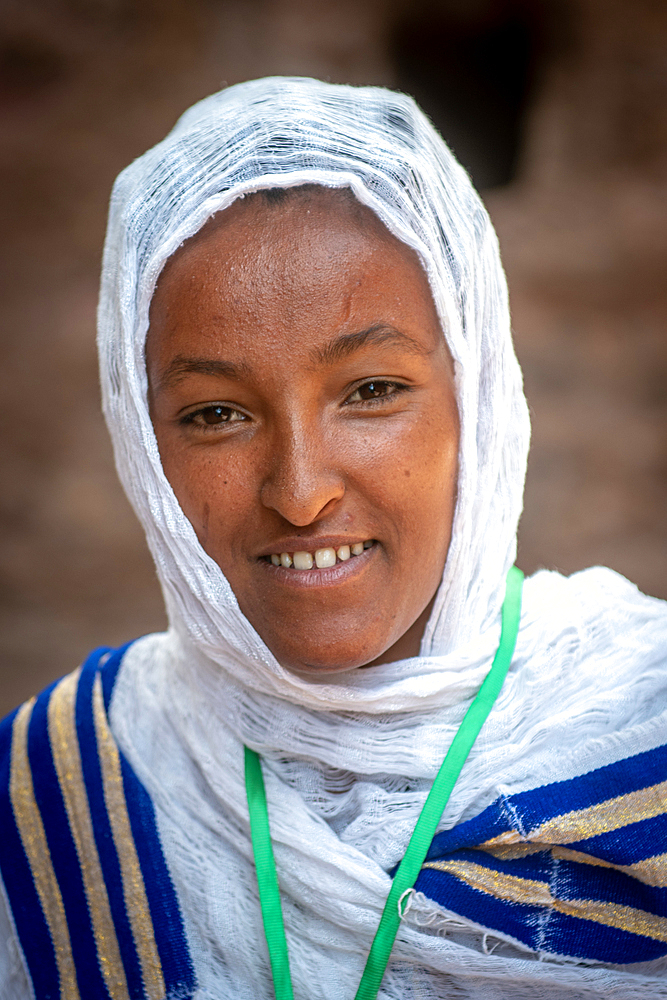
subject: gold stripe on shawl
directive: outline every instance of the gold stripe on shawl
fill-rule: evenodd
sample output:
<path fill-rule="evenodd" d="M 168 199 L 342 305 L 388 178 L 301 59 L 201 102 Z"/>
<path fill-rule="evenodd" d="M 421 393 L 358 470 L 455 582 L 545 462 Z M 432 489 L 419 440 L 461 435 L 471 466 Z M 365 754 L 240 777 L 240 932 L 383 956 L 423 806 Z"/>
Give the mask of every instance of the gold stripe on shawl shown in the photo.
<path fill-rule="evenodd" d="M 580 852 L 557 846 L 552 848 L 552 853 L 555 858 L 614 869 L 630 876 L 642 883 L 654 887 L 667 888 L 667 853 L 647 858 L 630 865 L 616 865 Z"/>
<path fill-rule="evenodd" d="M 607 861 L 602 861 L 587 854 L 583 854 L 579 851 L 572 851 L 565 847 L 554 847 L 553 851 L 554 857 L 563 859 L 567 861 L 579 861 L 591 865 L 601 865 L 605 867 L 614 868 L 618 871 L 637 879 L 638 882 L 653 886 L 657 889 L 667 889 L 667 854 L 657 854 L 650 858 L 643 858 L 632 865 L 608 865 Z"/>
<path fill-rule="evenodd" d="M 529 905 L 552 906 L 554 902 L 547 882 L 523 878 L 505 874 L 472 862 L 452 860 L 427 862 L 423 865 L 423 869 L 434 869 L 454 875 L 475 889 L 485 892 L 497 898 Z"/>
<path fill-rule="evenodd" d="M 102 774 L 105 802 L 110 821 L 114 841 L 120 864 L 124 898 L 141 967 L 145 989 L 150 1000 L 165 1000 L 166 990 L 143 879 L 130 824 L 124 792 L 119 754 L 117 746 L 110 731 L 104 706 L 100 674 L 95 679 L 93 691 L 93 710 L 97 742 Z"/>
<path fill-rule="evenodd" d="M 62 897 L 51 859 L 41 815 L 34 796 L 34 789 L 27 751 L 28 728 L 35 702 L 34 698 L 21 707 L 13 722 L 10 770 L 10 800 L 23 847 L 26 854 L 35 886 L 54 947 L 60 987 L 60 1000 L 80 1000 L 68 927 Z"/>
<path fill-rule="evenodd" d="M 540 843 L 520 843 L 518 844 L 491 846 L 485 845 L 480 848 L 474 848 L 502 861 L 518 860 L 537 853 L 548 852 L 556 859 L 565 860 L 611 869 L 627 874 L 646 885 L 663 888 L 667 888 L 667 853 L 643 859 L 630 865 L 618 865 L 585 853 L 556 845 Z"/>
<path fill-rule="evenodd" d="M 92 822 L 82 770 L 75 720 L 75 703 L 80 670 L 63 679 L 53 691 L 48 705 L 48 728 L 53 758 L 72 834 L 76 848 L 92 925 L 100 968 L 109 994 L 116 1000 L 129 1000 L 128 988 L 101 866 L 94 838 Z"/>
<path fill-rule="evenodd" d="M 489 841 L 478 847 L 471 849 L 482 851 L 499 860 L 505 861 L 520 860 L 537 853 L 544 853 L 552 850 L 552 845 L 541 843 L 523 842 L 508 844 L 504 843 L 498 844 L 495 837 L 493 841 Z"/>
<path fill-rule="evenodd" d="M 546 906 L 562 914 L 586 920 L 667 943 L 667 919 L 632 907 L 603 901 L 579 899 L 573 900 L 563 900 L 555 898 L 550 891 L 548 883 L 500 873 L 471 862 L 451 860 L 428 862 L 422 868 L 439 870 L 454 875 L 472 887 L 500 899 L 522 904 Z"/>
<path fill-rule="evenodd" d="M 661 941 L 667 943 L 667 919 L 632 907 L 615 903 L 590 900 L 554 900 L 554 908 L 560 913 L 581 919 L 592 921 L 613 928 Z"/>
<path fill-rule="evenodd" d="M 524 835 L 516 831 L 508 831 L 480 845 L 484 848 L 526 842 L 542 842 L 546 846 L 568 844 L 620 829 L 628 825 L 663 814 L 667 797 L 667 780 L 652 786 L 613 798 L 589 807 L 556 816 Z"/>

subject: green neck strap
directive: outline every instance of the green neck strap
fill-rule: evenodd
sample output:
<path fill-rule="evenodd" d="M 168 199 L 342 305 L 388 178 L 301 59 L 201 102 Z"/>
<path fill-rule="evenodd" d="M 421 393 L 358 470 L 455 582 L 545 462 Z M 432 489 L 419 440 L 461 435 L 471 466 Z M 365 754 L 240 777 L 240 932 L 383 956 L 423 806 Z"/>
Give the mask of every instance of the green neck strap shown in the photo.
<path fill-rule="evenodd" d="M 417 822 L 404 856 L 395 874 L 369 954 L 355 1000 L 375 1000 L 385 971 L 400 923 L 399 902 L 406 891 L 412 888 L 418 876 L 448 800 L 471 749 L 500 691 L 512 659 L 519 627 L 523 573 L 513 566 L 508 573 L 502 616 L 501 638 L 491 668 L 460 726 L 436 777 Z M 288 954 L 274 858 L 271 843 L 266 796 L 260 759 L 257 753 L 245 746 L 245 780 L 250 819 L 250 829 L 258 881 L 259 897 L 272 971 L 276 1000 L 293 1000 Z"/>

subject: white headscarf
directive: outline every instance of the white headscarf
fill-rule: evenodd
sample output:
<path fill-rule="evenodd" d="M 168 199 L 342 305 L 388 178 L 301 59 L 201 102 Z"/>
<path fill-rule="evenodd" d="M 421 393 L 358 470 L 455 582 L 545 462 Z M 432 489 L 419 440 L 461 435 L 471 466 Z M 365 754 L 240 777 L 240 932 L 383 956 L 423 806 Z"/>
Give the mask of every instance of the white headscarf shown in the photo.
<path fill-rule="evenodd" d="M 243 741 L 264 755 L 270 815 L 297 998 L 349 998 L 353 995 L 390 884 L 386 871 L 400 859 L 432 779 L 469 702 L 489 667 L 497 641 L 506 572 L 514 560 L 529 436 L 528 414 L 510 333 L 506 287 L 493 228 L 467 176 L 411 99 L 382 89 L 335 86 L 307 79 L 270 78 L 225 89 L 189 109 L 166 139 L 123 171 L 113 189 L 98 321 L 104 407 L 123 484 L 146 531 L 167 603 L 171 631 L 132 646 L 118 680 L 110 717 L 117 738 L 156 803 L 161 836 L 183 910 L 203 999 L 272 997 L 249 841 L 242 766 Z M 151 297 L 165 260 L 212 215 L 253 190 L 307 184 L 350 188 L 393 234 L 419 253 L 455 366 L 461 425 L 457 506 L 444 576 L 418 658 L 319 680 L 301 679 L 280 666 L 243 615 L 221 570 L 202 549 L 164 474 L 147 406 L 144 348 Z M 655 739 L 655 715 L 667 707 L 654 650 L 667 648 L 665 610 L 608 571 L 593 571 L 572 582 L 544 573 L 528 583 L 516 660 L 498 703 L 471 755 L 442 821 L 447 827 L 482 810 L 503 787 L 518 790 L 575 772 L 590 740 L 597 748 L 590 760 L 623 755 L 617 731 L 634 726 L 637 744 Z M 469 925 L 458 925 L 424 899 L 400 932 L 382 997 L 640 997 L 650 981 L 639 976 L 539 962 L 502 951 L 489 958 Z M 626 610 L 607 622 L 600 614 L 607 603 Z M 632 656 L 618 646 L 620 626 L 631 639 Z"/>
<path fill-rule="evenodd" d="M 315 81 L 276 78 L 239 85 L 210 97 L 186 112 L 170 135 L 121 174 L 114 188 L 104 260 L 99 318 L 99 338 L 104 404 L 122 481 L 146 532 L 166 595 L 171 623 L 187 632 L 212 659 L 226 664 L 233 656 L 248 685 L 317 707 L 332 696 L 328 685 L 314 688 L 281 668 L 244 619 L 220 568 L 205 554 L 164 476 L 147 408 L 144 348 L 150 302 L 158 275 L 168 257 L 212 215 L 252 190 L 309 183 L 351 188 L 359 200 L 373 209 L 393 234 L 416 250 L 428 275 L 439 316 L 455 364 L 461 426 L 458 502 L 443 583 L 421 648 L 424 656 L 449 652 L 486 629 L 497 618 L 507 570 L 514 560 L 529 434 L 528 414 L 510 334 L 506 286 L 491 223 L 467 176 L 411 99 L 377 88 L 336 87 Z M 356 702 L 360 694 L 354 684 L 349 696 Z"/>

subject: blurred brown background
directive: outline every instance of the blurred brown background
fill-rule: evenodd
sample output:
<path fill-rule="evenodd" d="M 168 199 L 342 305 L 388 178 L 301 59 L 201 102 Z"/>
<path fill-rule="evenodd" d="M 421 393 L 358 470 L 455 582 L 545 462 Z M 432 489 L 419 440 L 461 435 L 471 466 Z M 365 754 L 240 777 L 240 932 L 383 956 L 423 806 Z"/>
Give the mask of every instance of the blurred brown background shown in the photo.
<path fill-rule="evenodd" d="M 108 195 L 116 172 L 164 135 L 187 105 L 224 84 L 273 73 L 312 75 L 340 82 L 377 83 L 406 90 L 419 99 L 479 185 L 497 227 L 510 283 L 517 346 L 535 427 L 518 561 L 527 572 L 544 565 L 568 572 L 596 563 L 611 565 L 654 595 L 667 597 L 667 9 L 663 0 L 97 0 L 5 0 L 0 28 L 0 185 L 2 256 L 2 463 L 0 571 L 1 713 L 78 663 L 95 644 L 120 642 L 164 625 L 161 597 L 139 527 L 115 479 L 110 450 L 99 409 L 94 339 L 94 311 Z"/>

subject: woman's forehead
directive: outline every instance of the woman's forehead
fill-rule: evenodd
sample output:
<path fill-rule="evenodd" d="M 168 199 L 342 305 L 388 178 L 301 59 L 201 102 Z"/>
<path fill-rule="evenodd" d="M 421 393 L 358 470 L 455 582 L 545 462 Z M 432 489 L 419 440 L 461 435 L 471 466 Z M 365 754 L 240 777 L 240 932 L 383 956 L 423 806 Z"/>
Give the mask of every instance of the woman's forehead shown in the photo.
<path fill-rule="evenodd" d="M 349 189 L 329 189 L 315 184 L 295 188 L 262 190 L 235 201 L 226 209 L 215 214 L 167 260 L 157 283 L 153 305 L 177 283 L 180 294 L 186 284 L 201 286 L 202 282 L 225 282 L 251 295 L 256 291 L 260 277 L 281 283 L 285 292 L 296 283 L 301 287 L 310 281 L 322 292 L 349 283 L 352 271 L 366 270 L 380 259 L 387 266 L 417 277 L 429 296 L 428 283 L 416 252 L 395 237 L 372 210 L 358 201 Z"/>
<path fill-rule="evenodd" d="M 379 341 L 378 330 L 394 330 L 407 343 L 412 337 L 423 351 L 435 348 L 443 339 L 428 281 L 415 252 L 394 237 L 372 211 L 359 203 L 351 193 L 313 187 L 288 192 L 285 197 L 274 197 L 273 192 L 259 192 L 216 215 L 171 258 L 159 281 L 151 308 L 148 351 L 181 350 L 185 337 L 211 349 L 221 342 L 252 355 L 281 338 L 303 353 L 320 351 L 338 337 L 357 337 L 373 329 L 371 340 Z"/>
<path fill-rule="evenodd" d="M 178 259 L 204 247 L 210 248 L 215 244 L 222 252 L 238 234 L 239 245 L 256 246 L 259 239 L 264 241 L 313 230 L 320 230 L 322 247 L 326 246 L 334 234 L 344 231 L 349 239 L 355 234 L 358 240 L 380 243 L 393 247 L 394 251 L 418 261 L 414 251 L 395 237 L 372 209 L 360 202 L 349 188 L 331 188 L 316 184 L 307 184 L 294 187 L 261 189 L 239 197 L 223 210 L 216 213 L 168 259 L 162 273 L 166 273 Z"/>

